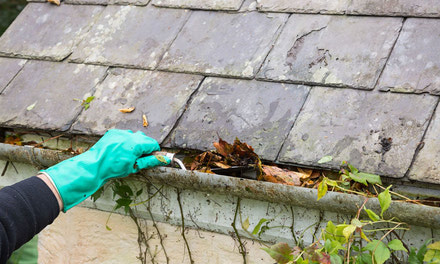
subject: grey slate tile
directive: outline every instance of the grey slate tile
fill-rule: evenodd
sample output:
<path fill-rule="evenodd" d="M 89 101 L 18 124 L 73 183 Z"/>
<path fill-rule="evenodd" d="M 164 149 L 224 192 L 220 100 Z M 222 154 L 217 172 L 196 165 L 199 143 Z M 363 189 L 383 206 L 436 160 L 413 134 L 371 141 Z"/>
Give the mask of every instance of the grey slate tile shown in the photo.
<path fill-rule="evenodd" d="M 27 60 L 8 58 L 0 57 L 0 94 L 1 94 L 8 84 L 16 75 L 22 68 L 25 64 Z"/>
<path fill-rule="evenodd" d="M 282 12 L 305 13 L 315 13 L 338 14 L 342 14 L 346 11 L 349 1 L 350 0 L 257 0 L 258 3 L 257 6 L 259 10 L 273 12 Z"/>
<path fill-rule="evenodd" d="M 105 10 L 100 18 L 86 37 L 75 51 L 70 58 L 71 61 L 86 63 L 92 63 L 118 66 L 122 65 L 143 68 L 154 69 L 171 42 L 175 37 L 190 13 L 186 10 L 178 10 L 158 8 L 151 6 L 146 7 L 128 6 L 107 6 Z"/>
<path fill-rule="evenodd" d="M 242 141 L 251 145 L 262 158 L 272 160 L 276 158 L 281 145 L 288 133 L 308 94 L 309 87 L 288 84 L 216 78 L 208 78 L 203 82 L 199 91 L 182 118 L 171 138 L 171 146 L 199 149 L 213 149 L 212 143 L 218 141 L 218 135 L 231 143 L 237 137 Z"/>
<path fill-rule="evenodd" d="M 21 57 L 34 58 L 41 58 L 55 60 L 61 60 L 68 56 L 72 51 L 74 47 L 88 30 L 96 17 L 101 13 L 104 7 L 98 6 L 64 5 L 58 6 L 45 3 L 29 3 L 0 39 L 0 54 L 17 55 Z"/>
<path fill-rule="evenodd" d="M 281 81 L 303 82 L 328 85 L 347 86 L 364 89 L 372 89 L 383 68 L 390 51 L 398 35 L 403 20 L 399 18 L 371 17 L 354 17 L 319 15 L 294 14 L 290 18 L 273 49 L 267 58 L 257 78 Z"/>
<path fill-rule="evenodd" d="M 154 69 L 157 65 L 161 57 L 182 26 L 190 12 L 186 10 L 176 10 L 151 7 L 117 6 L 108 6 L 95 26 L 87 37 L 73 54 L 70 60 L 74 61 L 116 65 L 133 66 L 143 68 Z"/>
<path fill-rule="evenodd" d="M 424 138 L 423 143 L 423 147 L 417 155 L 414 163 L 409 174 L 409 179 L 425 182 L 440 184 L 440 141 L 439 137 L 440 131 L 440 108 L 437 108 L 436 112 Z"/>
<path fill-rule="evenodd" d="M 268 52 L 277 34 L 287 18 L 287 14 L 265 14 L 254 12 L 237 14 L 218 12 L 194 11 L 193 13 L 169 49 L 165 54 L 158 68 L 171 71 L 203 73 L 209 75 L 214 75 L 237 76 L 247 78 L 252 78 L 260 66 Z"/>
<path fill-rule="evenodd" d="M 323 166 L 338 168 L 342 161 L 346 160 L 364 172 L 376 173 L 392 177 L 402 177 L 410 166 L 415 150 L 421 139 L 437 102 L 437 98 L 429 95 L 416 95 L 362 91 L 350 89 L 341 89 L 317 87 L 313 87 L 306 103 L 298 118 L 280 155 L 280 161 L 297 163 L 306 165 Z M 321 165 L 316 162 L 325 155 L 333 156 L 333 162 Z"/>
<path fill-rule="evenodd" d="M 68 129 L 76 117 L 83 108 L 79 102 L 73 99 L 84 99 L 91 95 L 94 87 L 103 77 L 107 67 L 96 66 L 92 66 L 42 61 L 29 61 L 0 96 L 0 125 L 7 127 L 22 127 L 31 129 L 50 130 L 59 130 L 64 131 Z"/>
<path fill-rule="evenodd" d="M 440 6 L 438 0 L 425 0 L 421 1 L 407 0 L 393 0 L 389 1 L 379 0 L 352 0 L 347 10 L 347 14 L 351 14 L 374 15 L 397 16 L 410 16 L 433 17 L 440 17 Z"/>
<path fill-rule="evenodd" d="M 401 33 L 393 50 L 378 84 L 379 90 L 402 92 L 413 92 L 417 93 L 428 92 L 434 94 L 440 94 L 440 20 L 432 19 L 416 19 L 410 18 L 406 20 Z"/>
<path fill-rule="evenodd" d="M 110 73 L 102 83 L 96 88 L 95 97 L 93 104 L 87 111 L 83 111 L 79 117 L 78 121 L 73 125 L 73 131 L 101 135 L 111 128 L 128 129 L 135 131 L 140 130 L 159 141 L 160 142 L 166 137 L 183 111 L 190 96 L 196 89 L 203 77 L 194 75 L 176 73 L 156 72 L 141 70 L 123 69 L 117 68 L 111 70 Z M 131 107 L 135 107 L 134 111 L 130 113 L 122 113 L 118 110 Z M 145 128 L 142 121 L 142 114 L 146 115 L 149 125 Z"/>
<path fill-rule="evenodd" d="M 242 4 L 243 0 L 212 0 L 208 1 L 204 0 L 153 0 L 153 5 L 158 6 L 168 7 L 181 8 L 192 8 L 196 9 L 215 10 L 238 10 Z"/>
<path fill-rule="evenodd" d="M 122 5 L 138 5 L 142 6 L 148 4 L 150 0 L 65 0 L 64 2 L 67 4 L 88 4 L 107 5 L 111 5 L 115 4 Z"/>

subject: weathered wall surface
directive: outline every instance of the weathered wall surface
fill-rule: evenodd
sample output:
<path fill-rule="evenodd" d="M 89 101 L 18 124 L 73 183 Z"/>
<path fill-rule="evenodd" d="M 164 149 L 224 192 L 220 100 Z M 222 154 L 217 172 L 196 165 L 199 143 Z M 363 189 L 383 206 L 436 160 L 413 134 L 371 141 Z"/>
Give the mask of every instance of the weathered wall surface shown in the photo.
<path fill-rule="evenodd" d="M 332 212 L 241 198 L 239 210 L 237 211 L 237 197 L 223 194 L 212 194 L 199 191 L 181 190 L 181 203 L 185 220 L 186 236 L 195 263 L 243 263 L 231 224 L 236 216 L 236 225 L 241 237 L 249 236 L 243 230 L 241 225 L 248 217 L 251 231 L 261 218 L 270 219 L 269 229 L 260 237 L 269 244 L 282 241 L 294 244 L 293 231 L 297 239 L 310 244 L 329 220 L 338 223 L 348 221 L 352 217 Z M 106 223 L 114 204 L 111 198 L 111 192 L 107 192 L 97 203 L 87 200 L 79 207 L 74 208 L 65 214 L 62 213 L 58 219 L 41 233 L 39 243 L 40 263 L 139 263 L 138 256 L 137 228 L 131 218 L 120 214 L 112 214 L 108 223 L 111 231 L 106 230 Z M 144 199 L 161 189 L 159 193 L 149 202 L 150 213 L 144 205 L 138 206 L 137 215 L 147 220 L 142 220 L 142 229 L 151 237 L 149 244 L 157 263 L 166 263 L 159 237 L 151 219 L 154 219 L 163 238 L 163 244 L 171 263 L 189 263 L 188 253 L 181 235 L 181 221 L 179 205 L 175 188 L 166 186 L 144 187 L 144 193 L 140 200 Z M 424 227 L 412 226 L 402 239 L 410 246 L 418 247 L 430 238 L 440 239 L 440 231 Z M 5 175 L 0 178 L 0 186 L 8 185 L 35 174 L 38 170 L 30 165 L 14 163 L 14 166 L 9 165 Z M 248 263 L 271 263 L 270 257 L 261 249 L 262 244 L 244 238 Z M 131 182 L 133 189 L 141 188 L 140 182 Z M 0 161 L 0 171 L 5 165 L 6 161 Z"/>

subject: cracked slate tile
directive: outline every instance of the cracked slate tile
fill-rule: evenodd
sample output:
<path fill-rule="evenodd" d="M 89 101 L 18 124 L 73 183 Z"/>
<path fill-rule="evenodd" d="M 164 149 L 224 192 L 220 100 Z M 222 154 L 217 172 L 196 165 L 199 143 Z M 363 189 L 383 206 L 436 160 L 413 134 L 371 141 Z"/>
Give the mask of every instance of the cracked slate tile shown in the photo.
<path fill-rule="evenodd" d="M 343 159 L 365 172 L 376 173 L 386 176 L 399 178 L 403 177 L 409 167 L 416 149 L 422 137 L 437 102 L 437 98 L 429 95 L 399 94 L 393 93 L 371 92 L 349 89 L 341 89 L 318 87 L 313 87 L 307 100 L 280 154 L 280 161 L 338 169 Z M 330 163 L 322 164 L 316 163 L 321 157 L 331 155 L 333 159 Z"/>
<path fill-rule="evenodd" d="M 88 133 L 98 135 L 102 135 L 109 129 L 115 128 L 122 129 L 130 129 L 134 131 L 141 130 L 149 136 L 154 138 L 160 142 L 167 136 L 184 110 L 187 102 L 192 94 L 197 88 L 203 77 L 199 76 L 179 73 L 156 72 L 141 70 L 137 70 L 116 68 L 109 71 L 111 72 L 102 83 L 98 85 L 94 94 L 95 98 L 88 110 L 81 113 L 78 120 L 73 127 L 74 132 Z M 134 111 L 130 113 L 122 113 L 118 110 L 131 107 L 135 107 Z M 146 115 L 149 125 L 145 128 L 142 121 L 142 114 Z"/>
<path fill-rule="evenodd" d="M 204 0 L 153 0 L 152 3 L 156 6 L 168 7 L 179 8 L 191 8 L 195 9 L 216 10 L 238 10 L 242 4 L 243 0 L 212 0 L 208 1 Z"/>
<path fill-rule="evenodd" d="M 26 62 L 26 60 L 1 57 L 0 58 L 0 94 L 1 94 L 8 84 L 21 69 L 22 69 Z"/>
<path fill-rule="evenodd" d="M 65 0 L 64 2 L 67 4 L 86 4 L 105 5 L 115 5 L 113 4 L 122 5 L 138 5 L 143 6 L 148 4 L 150 0 Z"/>
<path fill-rule="evenodd" d="M 378 84 L 379 89 L 384 91 L 409 92 L 419 93 L 428 92 L 434 94 L 440 94 L 440 21 L 435 19 L 420 19 L 410 18 L 406 20 L 401 33 L 393 50 Z"/>
<path fill-rule="evenodd" d="M 363 89 L 373 89 L 393 45 L 397 37 L 402 24 L 402 18 L 366 17 L 354 17 L 319 15 L 294 14 L 289 19 L 275 46 L 267 58 L 257 77 L 261 79 L 330 85 L 341 86 L 348 86 Z"/>
<path fill-rule="evenodd" d="M 162 61 L 159 66 L 160 69 L 172 71 L 201 73 L 209 75 L 216 75 L 233 76 L 247 78 L 251 78 L 255 75 L 267 54 L 277 34 L 287 18 L 287 14 L 266 14 L 254 12 L 237 14 L 218 12 L 194 11 L 189 19 L 169 49 L 165 54 Z"/>
<path fill-rule="evenodd" d="M 154 69 L 171 42 L 179 31 L 186 20 L 189 14 L 188 10 L 182 10 L 158 8 L 151 6 L 146 7 L 132 6 L 107 6 L 100 18 L 72 55 L 70 60 L 75 62 L 101 64 L 116 66 L 129 66 L 147 69 Z"/>
<path fill-rule="evenodd" d="M 0 125 L 6 127 L 20 127 L 32 129 L 47 130 L 55 130 L 66 131 L 83 108 L 79 102 L 73 99 L 84 99 L 91 95 L 95 86 L 104 76 L 106 71 L 106 67 L 42 61 L 28 61 L 22 70 L 7 87 L 0 96 Z"/>
<path fill-rule="evenodd" d="M 263 159 L 274 160 L 278 154 L 280 146 L 286 137 L 308 94 L 309 87 L 296 85 L 233 79 L 213 78 L 207 78 L 204 82 L 173 133 L 170 145 L 175 147 L 207 150 L 213 148 L 212 142 L 218 142 L 218 136 L 232 143 L 236 137 L 252 146 Z"/>
<path fill-rule="evenodd" d="M 356 15 L 360 14 L 365 15 L 372 15 L 395 16 L 406 16 L 429 17 L 440 17 L 440 6 L 438 0 L 425 0 L 421 1 L 407 0 L 386 0 L 388 1 L 380 0 L 352 0 L 347 10 L 347 14 L 351 14 Z"/>
<path fill-rule="evenodd" d="M 257 8 L 262 11 L 275 12 L 281 12 L 304 13 L 314 13 L 337 14 L 343 14 L 346 10 L 349 3 L 349 0 L 290 0 L 257 0 Z"/>
<path fill-rule="evenodd" d="M 81 40 L 83 36 L 89 29 L 94 20 L 101 12 L 104 8 L 100 6 L 63 5 L 59 6 L 44 3 L 29 3 L 7 30 L 0 38 L 0 53 L 3 54 L 29 58 L 35 58 L 55 60 L 61 60 L 70 55 L 73 50 L 75 45 Z"/>
<path fill-rule="evenodd" d="M 414 163 L 410 171 L 409 176 L 410 179 L 419 181 L 440 184 L 440 141 L 439 137 L 440 131 L 440 108 L 437 108 L 435 115 L 433 118 L 423 141 L 423 146 L 417 155 Z"/>

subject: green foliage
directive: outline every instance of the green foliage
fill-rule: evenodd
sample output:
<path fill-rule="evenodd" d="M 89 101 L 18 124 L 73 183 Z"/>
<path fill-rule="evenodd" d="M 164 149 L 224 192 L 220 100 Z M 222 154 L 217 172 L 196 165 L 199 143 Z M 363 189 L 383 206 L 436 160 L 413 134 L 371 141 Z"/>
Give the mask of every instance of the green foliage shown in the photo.
<path fill-rule="evenodd" d="M 378 195 L 381 211 L 379 215 L 373 211 L 362 206 L 360 210 L 364 210 L 368 216 L 367 220 L 360 219 L 358 214 L 349 224 L 345 223 L 336 225 L 329 220 L 318 241 L 307 247 L 301 248 L 295 247 L 290 249 L 286 243 L 279 243 L 271 247 L 263 248 L 278 263 L 287 263 L 291 264 L 306 263 L 314 264 L 317 263 L 340 264 L 382 264 L 388 262 L 397 251 L 400 255 L 407 254 L 409 264 L 440 264 L 440 242 L 430 244 L 426 243 L 418 250 L 412 247 L 409 253 L 407 248 L 400 239 L 394 239 L 388 242 L 385 239 L 392 231 L 400 229 L 407 230 L 404 223 L 396 222 L 392 220 L 384 219 L 383 215 L 388 209 L 391 203 L 390 186 Z M 386 234 L 379 239 L 370 240 L 366 234 L 368 233 L 375 234 L 376 230 L 381 230 Z M 348 166 L 351 173 L 359 173 L 355 167 Z M 318 187 L 318 193 L 325 194 L 324 187 Z M 323 185 L 328 185 L 328 179 L 324 178 Z M 387 227 L 383 228 L 385 223 Z M 362 240 L 366 242 L 361 243 Z"/>
<path fill-rule="evenodd" d="M 0 35 L 0 37 L 3 33 L 13 21 L 20 12 L 25 6 L 27 2 L 26 0 L 0 0 Z"/>
<path fill-rule="evenodd" d="M 83 106 L 86 111 L 90 106 L 90 104 L 95 98 L 95 96 L 90 96 L 88 97 L 84 100 L 77 99 L 73 99 L 74 101 L 78 101 L 81 102 L 81 106 Z"/>
<path fill-rule="evenodd" d="M 389 190 L 391 186 L 388 186 L 388 188 L 386 188 L 386 190 L 378 195 L 378 199 L 380 204 L 381 210 L 381 214 L 380 212 L 381 217 L 383 217 L 383 213 L 388 209 L 391 203 L 391 196 L 389 192 Z"/>

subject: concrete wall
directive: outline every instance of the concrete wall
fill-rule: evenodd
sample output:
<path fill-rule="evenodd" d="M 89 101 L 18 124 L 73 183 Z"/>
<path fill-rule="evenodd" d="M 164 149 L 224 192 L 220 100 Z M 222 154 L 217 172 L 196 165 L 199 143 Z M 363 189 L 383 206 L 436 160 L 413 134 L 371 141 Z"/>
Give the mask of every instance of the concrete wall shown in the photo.
<path fill-rule="evenodd" d="M 60 216 L 55 222 L 41 233 L 39 244 L 41 263 L 139 263 L 138 257 L 137 229 L 130 217 L 119 214 L 112 214 L 108 223 L 112 230 L 108 231 L 105 226 L 114 204 L 111 198 L 111 192 L 107 192 L 97 203 L 87 200 L 79 206 Z M 239 252 L 231 224 L 234 218 L 237 206 L 237 198 L 226 194 L 213 194 L 197 191 L 181 190 L 181 203 L 185 218 L 186 234 L 192 255 L 196 263 L 242 263 L 242 257 Z M 292 229 L 298 239 L 302 239 L 306 243 L 312 242 L 329 219 L 337 224 L 350 220 L 351 216 L 330 212 L 242 198 L 237 217 L 236 225 L 242 236 L 250 236 L 241 229 L 241 224 L 248 217 L 251 231 L 261 218 L 271 219 L 270 228 L 260 238 L 271 243 L 285 241 L 293 244 Z M 146 186 L 133 181 L 129 183 L 133 189 L 144 188 L 144 194 L 139 200 L 146 199 L 160 188 L 160 193 L 150 200 L 149 207 L 152 215 L 148 212 L 146 204 L 137 206 L 136 213 L 144 219 L 142 228 L 151 237 L 149 244 L 153 256 L 157 251 L 156 263 L 166 263 L 164 254 L 156 230 L 153 226 L 151 219 L 155 220 L 163 239 L 164 246 L 171 263 L 189 263 L 188 253 L 181 235 L 181 221 L 179 205 L 175 188 L 164 186 Z M 410 231 L 406 232 L 404 239 L 409 246 L 418 246 L 432 238 L 440 239 L 440 231 L 424 227 L 412 226 Z M 30 165 L 13 163 L 18 172 L 9 164 L 5 177 L 0 177 L 0 186 L 5 186 L 34 175 L 38 170 Z M 245 239 L 248 263 L 272 263 L 269 256 L 261 249 L 261 243 L 251 240 Z M 6 162 L 0 160 L 0 172 Z"/>

